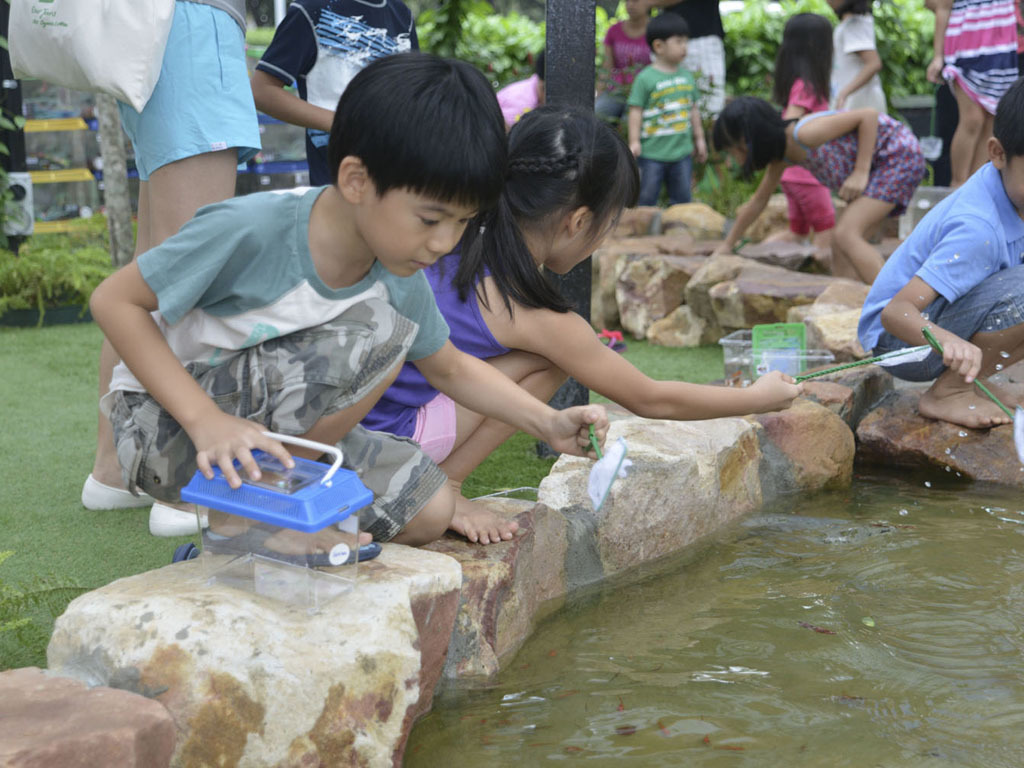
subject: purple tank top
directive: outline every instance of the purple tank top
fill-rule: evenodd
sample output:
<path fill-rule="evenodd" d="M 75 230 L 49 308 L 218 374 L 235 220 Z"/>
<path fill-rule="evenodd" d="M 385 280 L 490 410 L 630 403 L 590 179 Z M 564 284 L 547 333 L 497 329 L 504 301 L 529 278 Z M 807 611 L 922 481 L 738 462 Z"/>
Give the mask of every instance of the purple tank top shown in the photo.
<path fill-rule="evenodd" d="M 471 293 L 465 302 L 460 301 L 457 289 L 451 284 L 461 257 L 457 251 L 443 257 L 424 272 L 434 292 L 436 302 L 450 329 L 450 340 L 460 350 L 478 358 L 485 359 L 510 352 L 494 338 L 481 314 L 475 293 Z M 418 409 L 433 399 L 438 393 L 426 380 L 413 363 L 406 362 L 395 381 L 361 423 L 367 429 L 387 432 L 409 438 L 414 434 Z"/>

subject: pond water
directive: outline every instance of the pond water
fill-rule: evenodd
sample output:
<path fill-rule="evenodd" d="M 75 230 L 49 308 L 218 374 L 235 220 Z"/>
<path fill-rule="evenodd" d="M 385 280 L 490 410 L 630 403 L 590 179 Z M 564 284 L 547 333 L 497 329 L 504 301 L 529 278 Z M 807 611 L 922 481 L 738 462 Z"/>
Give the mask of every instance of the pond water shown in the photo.
<path fill-rule="evenodd" d="M 1024 759 L 1024 496 L 1020 490 L 863 476 L 848 491 L 793 498 L 725 530 L 709 545 L 578 596 L 542 624 L 492 685 L 478 690 L 449 690 L 436 697 L 434 710 L 413 728 L 404 766 L 529 766 L 569 761 L 611 766 L 1022 766 Z"/>

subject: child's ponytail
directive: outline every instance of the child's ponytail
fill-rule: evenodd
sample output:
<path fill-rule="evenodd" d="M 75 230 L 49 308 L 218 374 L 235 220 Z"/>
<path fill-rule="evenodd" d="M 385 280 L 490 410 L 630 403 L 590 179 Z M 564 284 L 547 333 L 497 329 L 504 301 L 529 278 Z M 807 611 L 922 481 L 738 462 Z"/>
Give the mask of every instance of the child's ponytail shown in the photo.
<path fill-rule="evenodd" d="M 470 224 L 463 242 L 463 251 L 454 282 L 463 301 L 487 273 L 491 275 L 511 315 L 513 302 L 529 308 L 547 308 L 561 313 L 575 309 L 538 268 L 522 234 L 526 230 L 545 237 L 566 213 L 584 206 L 592 212 L 593 234 L 614 221 L 624 207 L 635 205 L 640 183 L 634 158 L 620 136 L 591 112 L 574 108 L 546 106 L 528 112 L 510 129 L 508 172 L 500 203 Z"/>

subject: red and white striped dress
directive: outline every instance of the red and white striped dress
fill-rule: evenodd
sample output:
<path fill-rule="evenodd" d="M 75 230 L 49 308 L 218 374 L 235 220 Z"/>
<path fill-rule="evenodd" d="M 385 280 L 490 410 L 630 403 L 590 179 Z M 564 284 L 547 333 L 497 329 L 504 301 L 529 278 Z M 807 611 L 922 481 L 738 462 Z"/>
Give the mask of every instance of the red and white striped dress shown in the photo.
<path fill-rule="evenodd" d="M 944 40 L 944 54 L 945 66 L 942 72 L 944 79 L 956 83 L 973 100 L 991 114 L 995 113 L 998 101 L 1018 76 L 1015 0 L 954 0 Z"/>

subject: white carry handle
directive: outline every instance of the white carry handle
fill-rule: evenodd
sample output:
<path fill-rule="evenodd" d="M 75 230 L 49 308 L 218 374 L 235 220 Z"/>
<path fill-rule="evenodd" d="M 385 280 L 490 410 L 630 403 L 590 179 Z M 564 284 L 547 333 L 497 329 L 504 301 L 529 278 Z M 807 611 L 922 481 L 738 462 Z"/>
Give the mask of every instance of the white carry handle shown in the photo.
<path fill-rule="evenodd" d="M 342 463 L 343 457 L 342 451 L 336 446 L 322 443 L 298 437 L 286 435 L 265 431 L 263 434 L 284 443 L 289 443 L 330 454 L 334 457 L 334 461 L 327 473 L 321 479 L 320 483 L 329 487 L 331 485 L 330 480 L 340 467 Z"/>

